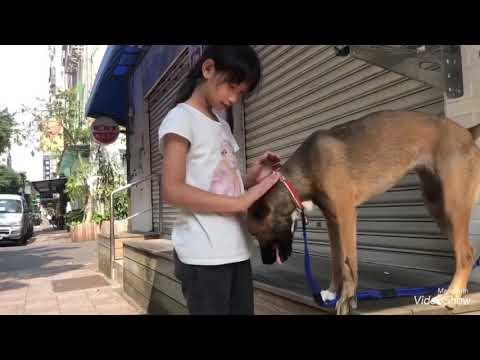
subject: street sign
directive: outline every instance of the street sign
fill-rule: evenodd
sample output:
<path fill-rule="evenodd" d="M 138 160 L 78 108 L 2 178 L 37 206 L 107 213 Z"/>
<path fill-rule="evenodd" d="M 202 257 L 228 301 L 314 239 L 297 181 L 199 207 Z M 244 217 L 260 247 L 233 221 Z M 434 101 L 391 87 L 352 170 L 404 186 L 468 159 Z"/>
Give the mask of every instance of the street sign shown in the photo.
<path fill-rule="evenodd" d="M 117 123 L 112 119 L 108 117 L 99 117 L 92 123 L 91 128 L 92 134 L 95 141 L 103 145 L 108 145 L 114 143 L 117 139 L 119 135 L 119 128 Z"/>

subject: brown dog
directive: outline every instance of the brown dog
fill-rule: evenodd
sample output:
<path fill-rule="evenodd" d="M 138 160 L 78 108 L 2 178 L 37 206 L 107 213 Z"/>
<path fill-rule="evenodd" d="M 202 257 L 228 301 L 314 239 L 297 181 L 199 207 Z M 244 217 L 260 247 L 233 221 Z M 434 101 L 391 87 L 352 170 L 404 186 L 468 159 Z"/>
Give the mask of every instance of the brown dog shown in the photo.
<path fill-rule="evenodd" d="M 383 111 L 368 115 L 360 119 L 336 126 L 327 131 L 317 131 L 310 135 L 283 166 L 281 171 L 296 189 L 302 201 L 311 201 L 320 208 L 326 218 L 330 240 L 332 261 L 332 274 L 329 293 L 340 294 L 336 309 L 338 314 L 346 314 L 356 307 L 357 271 L 356 227 L 356 207 L 374 196 L 391 188 L 410 170 L 415 170 L 420 178 L 426 205 L 442 231 L 451 239 L 455 254 L 456 270 L 447 292 L 434 298 L 433 303 L 444 304 L 451 300 L 457 300 L 464 294 L 474 260 L 474 250 L 468 239 L 470 214 L 480 189 L 480 151 L 474 143 L 480 135 L 480 125 L 467 130 L 448 118 L 416 112 L 402 111 Z M 259 241 L 263 263 L 272 264 L 276 258 L 285 261 L 292 252 L 292 222 L 295 206 L 285 187 L 279 182 L 249 209 L 247 222 L 249 231 Z"/>

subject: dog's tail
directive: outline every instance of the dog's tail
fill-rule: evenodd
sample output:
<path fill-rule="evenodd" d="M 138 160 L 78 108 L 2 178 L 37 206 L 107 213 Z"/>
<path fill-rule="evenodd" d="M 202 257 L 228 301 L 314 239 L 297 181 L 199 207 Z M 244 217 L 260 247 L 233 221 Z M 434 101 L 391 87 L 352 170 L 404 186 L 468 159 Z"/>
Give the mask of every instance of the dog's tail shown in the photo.
<path fill-rule="evenodd" d="M 471 133 L 474 140 L 475 141 L 480 138 L 480 124 L 479 124 L 472 127 L 468 128 L 469 132 Z"/>

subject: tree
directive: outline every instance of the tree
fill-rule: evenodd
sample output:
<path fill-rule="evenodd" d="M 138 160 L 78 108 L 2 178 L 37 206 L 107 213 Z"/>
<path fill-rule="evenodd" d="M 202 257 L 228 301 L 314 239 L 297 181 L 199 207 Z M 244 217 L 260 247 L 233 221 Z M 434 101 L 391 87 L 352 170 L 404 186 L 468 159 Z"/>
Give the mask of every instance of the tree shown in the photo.
<path fill-rule="evenodd" d="M 25 106 L 22 107 L 22 113 L 30 113 L 32 117 L 28 122 L 23 124 L 23 132 L 22 136 L 25 140 L 33 137 L 40 131 L 40 150 L 49 153 L 59 160 L 61 160 L 66 149 L 72 145 L 84 145 L 90 143 L 90 123 L 85 119 L 81 98 L 83 91 L 83 85 L 79 84 L 76 88 L 58 91 L 47 100 L 41 99 L 37 99 L 38 105 L 32 108 Z M 88 186 L 85 187 L 90 172 L 87 164 L 81 163 L 80 168 L 74 173 L 72 173 L 66 185 L 66 192 L 72 197 L 83 200 L 85 197 L 85 203 L 89 203 L 90 192 Z M 91 218 L 91 214 L 90 207 L 87 207 L 86 216 L 87 220 Z"/>
<path fill-rule="evenodd" d="M 32 114 L 32 119 L 23 126 L 24 134 L 26 139 L 31 138 L 38 131 L 40 131 L 40 149 L 45 152 L 49 152 L 56 157 L 60 158 L 66 148 L 71 145 L 88 144 L 90 139 L 89 123 L 85 118 L 81 102 L 82 85 L 78 85 L 76 88 L 58 91 L 47 100 L 38 99 L 39 105 L 32 108 L 25 106 L 22 107 L 22 112 L 26 112 Z"/>
<path fill-rule="evenodd" d="M 15 126 L 14 114 L 10 114 L 7 108 L 3 109 L 5 110 L 0 111 L 0 154 L 6 150 L 10 148 L 11 143 L 11 139 L 15 132 L 16 131 Z"/>
<path fill-rule="evenodd" d="M 100 148 L 96 155 L 96 160 L 98 164 L 96 187 L 95 188 L 95 197 L 101 203 L 101 208 L 97 215 L 101 220 L 110 218 L 110 194 L 117 188 L 126 185 L 126 181 L 121 174 L 118 167 L 112 159 L 108 155 L 104 149 Z M 120 219 L 125 218 L 128 214 L 128 194 L 124 191 L 114 195 L 114 219 Z"/>
<path fill-rule="evenodd" d="M 5 166 L 0 166 L 0 193 L 9 194 L 18 194 L 21 186 L 23 186 L 23 180 L 21 175 L 17 173 L 13 170 Z"/>
<path fill-rule="evenodd" d="M 92 164 L 83 160 L 80 154 L 78 154 L 78 161 L 77 166 L 73 169 L 71 174 L 67 181 L 65 186 L 65 190 L 68 195 L 71 199 L 76 199 L 82 202 L 82 208 L 85 208 L 86 211 L 84 212 L 85 216 L 84 220 L 87 222 L 91 221 L 92 214 L 92 210 L 91 195 L 89 185 L 89 179 L 91 176 L 93 168 Z"/>
<path fill-rule="evenodd" d="M 26 139 L 31 138 L 36 132 L 40 130 L 40 149 L 53 155 L 59 159 L 63 156 L 64 151 L 71 145 L 90 144 L 91 137 L 90 132 L 90 124 L 85 117 L 81 103 L 82 85 L 76 88 L 58 92 L 50 97 L 48 101 L 38 99 L 39 105 L 32 108 L 23 106 L 22 111 L 32 114 L 32 119 L 27 123 L 23 125 L 24 132 L 22 136 Z M 125 181 L 115 165 L 99 145 L 97 151 L 97 158 L 94 162 L 88 163 L 80 159 L 78 168 L 73 169 L 66 184 L 66 191 L 71 198 L 79 199 L 85 208 L 85 221 L 89 223 L 96 204 L 94 199 L 100 203 L 100 211 L 97 217 L 106 218 L 110 212 L 108 207 L 110 194 L 116 187 L 124 185 Z M 127 194 L 121 194 L 116 197 L 114 212 L 116 218 L 124 217 L 128 212 L 128 201 Z M 92 181 L 96 177 L 97 185 L 92 187 Z"/>

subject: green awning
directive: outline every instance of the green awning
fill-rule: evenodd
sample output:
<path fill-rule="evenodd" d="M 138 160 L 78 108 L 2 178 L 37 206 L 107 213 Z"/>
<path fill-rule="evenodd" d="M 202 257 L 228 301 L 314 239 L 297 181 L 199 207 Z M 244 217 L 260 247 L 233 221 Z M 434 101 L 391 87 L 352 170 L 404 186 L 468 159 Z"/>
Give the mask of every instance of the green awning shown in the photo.
<path fill-rule="evenodd" d="M 59 177 L 69 177 L 76 166 L 78 161 L 79 153 L 82 159 L 88 160 L 89 156 L 89 145 L 71 145 L 65 150 L 58 166 L 58 173 Z"/>

